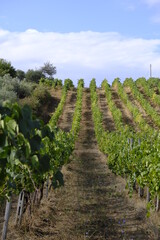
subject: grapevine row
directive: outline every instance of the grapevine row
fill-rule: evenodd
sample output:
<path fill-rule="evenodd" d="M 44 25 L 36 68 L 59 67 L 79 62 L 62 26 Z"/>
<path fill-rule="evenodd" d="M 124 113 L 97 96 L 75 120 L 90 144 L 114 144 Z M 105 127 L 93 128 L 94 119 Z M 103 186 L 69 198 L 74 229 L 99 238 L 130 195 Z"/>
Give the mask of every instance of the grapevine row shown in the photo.
<path fill-rule="evenodd" d="M 121 129 L 123 127 L 122 114 L 120 110 L 116 107 L 112 99 L 112 96 L 111 89 L 106 79 L 104 79 L 101 85 L 102 87 L 105 91 L 107 101 L 108 105 L 113 117 L 115 124 L 115 125 L 117 129 Z"/>
<path fill-rule="evenodd" d="M 130 87 L 130 88 L 132 92 L 134 97 L 139 101 L 143 108 L 150 117 L 151 115 L 151 117 L 157 126 L 160 127 L 160 117 L 157 112 L 149 103 L 143 96 L 139 91 L 136 85 L 131 78 L 130 79 L 126 79 L 124 82 L 124 86 L 126 86 Z"/>
<path fill-rule="evenodd" d="M 132 104 L 128 97 L 128 96 L 124 90 L 124 89 L 122 85 L 119 80 L 120 79 L 116 79 L 113 84 L 117 86 L 117 91 L 119 96 L 123 102 L 127 107 L 132 114 L 134 121 L 138 124 L 139 128 L 143 131 L 149 129 L 150 127 L 143 118 L 140 112 L 139 113 L 139 109 L 136 106 Z"/>
<path fill-rule="evenodd" d="M 81 117 L 82 97 L 84 83 L 82 79 L 78 83 L 76 108 L 74 114 L 72 126 L 72 129 L 68 134 L 59 129 L 54 125 L 55 118 L 51 118 L 49 124 L 45 125 L 39 119 L 35 119 L 32 115 L 31 109 L 27 106 L 21 107 L 17 104 L 6 103 L 0 110 L 0 140 L 0 176 L 1 180 L 0 185 L 0 197 L 3 198 L 11 199 L 11 195 L 15 194 L 17 195 L 24 192 L 29 194 L 33 192 L 37 193 L 40 192 L 43 196 L 43 191 L 44 183 L 50 179 L 49 181 L 54 188 L 63 185 L 63 176 L 61 172 L 61 169 L 64 164 L 68 162 L 69 157 L 74 149 L 75 140 L 78 135 Z M 63 111 L 63 105 L 61 101 L 58 113 Z M 69 87 L 66 88 L 64 92 L 66 93 Z M 4 232 L 3 240 L 6 237 Z"/>
<path fill-rule="evenodd" d="M 119 129 L 114 132 L 104 132 L 104 130 L 100 131 L 104 134 L 101 135 L 100 148 L 104 153 L 108 155 L 108 159 L 107 161 L 109 166 L 113 172 L 126 178 L 127 180 L 130 193 L 133 191 L 133 185 L 137 182 L 141 189 L 148 188 L 150 193 L 150 203 L 153 203 L 156 196 L 159 198 L 160 190 L 160 165 L 159 161 L 160 147 L 159 140 L 160 136 L 159 132 L 152 129 L 148 129 L 148 131 L 135 132 L 131 129 L 127 128 L 119 127 Z M 91 95 L 92 100 L 94 95 L 95 100 L 96 98 L 96 88 L 95 81 L 90 83 Z M 94 119 L 95 129 L 98 129 L 98 124 L 102 127 L 102 120 L 101 113 L 99 113 L 99 120 Z M 94 110 L 92 106 L 93 116 L 95 115 Z M 98 108 L 98 101 L 95 106 Z M 92 101 L 92 105 L 96 103 Z"/>
<path fill-rule="evenodd" d="M 149 85 L 146 79 L 144 78 L 140 78 L 136 80 L 136 85 L 138 86 L 142 86 L 145 94 L 157 105 L 160 105 L 160 96 L 155 93 L 154 91 Z"/>
<path fill-rule="evenodd" d="M 53 115 L 52 116 L 50 121 L 49 124 L 54 127 L 57 123 L 59 118 L 62 113 L 64 105 L 66 101 L 67 92 L 72 86 L 73 88 L 73 84 L 71 80 L 70 79 L 66 79 L 64 82 L 64 84 L 62 92 L 61 100 Z"/>
<path fill-rule="evenodd" d="M 51 120 L 49 124 L 45 125 L 38 119 L 34 119 L 32 115 L 31 110 L 28 106 L 24 106 L 22 109 L 16 104 L 7 103 L 1 110 L 0 125 L 0 135 L 1 139 L 0 158 L 1 159 L 0 172 L 1 181 L 0 186 L 0 193 L 1 197 L 9 197 L 11 193 L 18 194 L 25 189 L 26 192 L 32 192 L 43 187 L 44 182 L 47 180 L 48 176 L 51 177 L 52 183 L 55 187 L 62 181 L 62 177 L 60 171 L 61 166 L 66 162 L 73 149 L 73 139 L 71 135 L 63 132 L 55 127 L 55 118 Z M 63 109 L 62 100 L 55 115 L 58 116 L 57 112 L 62 112 Z M 65 97 L 67 90 L 67 82 L 66 82 L 63 89 Z"/>

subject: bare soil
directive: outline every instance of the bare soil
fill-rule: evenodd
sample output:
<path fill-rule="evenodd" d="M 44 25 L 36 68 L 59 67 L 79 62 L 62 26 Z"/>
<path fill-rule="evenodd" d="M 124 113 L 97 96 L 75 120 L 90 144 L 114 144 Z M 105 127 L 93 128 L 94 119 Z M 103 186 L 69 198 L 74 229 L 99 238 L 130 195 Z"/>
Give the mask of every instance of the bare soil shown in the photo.
<path fill-rule="evenodd" d="M 70 131 L 72 124 L 72 120 L 73 116 L 76 103 L 76 99 L 77 95 L 76 90 L 72 89 L 74 90 L 70 90 L 67 92 L 67 96 L 63 112 L 59 119 L 58 124 L 59 127 L 63 130 L 67 132 Z"/>
<path fill-rule="evenodd" d="M 99 107 L 101 111 L 103 114 L 103 126 L 106 132 L 107 131 L 113 131 L 115 130 L 115 126 L 111 111 L 109 109 L 107 103 L 106 95 L 104 90 L 100 88 L 98 90 L 97 88 L 98 101 Z"/>
<path fill-rule="evenodd" d="M 156 225 L 146 218 L 145 201 L 140 200 L 134 193 L 132 200 L 128 196 L 125 187 L 125 180 L 111 172 L 106 165 L 107 160 L 106 156 L 99 151 L 95 137 L 94 128 L 92 119 L 90 95 L 89 89 L 85 89 L 83 97 L 82 118 L 79 136 L 76 142 L 75 149 L 69 164 L 63 168 L 63 172 L 65 181 L 65 186 L 50 192 L 48 201 L 44 198 L 40 206 L 27 224 L 23 221 L 22 227 L 18 230 L 11 226 L 8 236 L 9 240 L 13 239 L 34 240 L 42 239 L 47 240 L 80 240 L 85 239 L 98 240 L 102 239 L 107 240 L 117 240 L 121 239 L 130 240 L 155 240 L 159 239 L 159 232 Z M 66 122 L 70 121 L 70 118 L 66 118 Z M 65 121 L 63 126 L 67 127 Z"/>

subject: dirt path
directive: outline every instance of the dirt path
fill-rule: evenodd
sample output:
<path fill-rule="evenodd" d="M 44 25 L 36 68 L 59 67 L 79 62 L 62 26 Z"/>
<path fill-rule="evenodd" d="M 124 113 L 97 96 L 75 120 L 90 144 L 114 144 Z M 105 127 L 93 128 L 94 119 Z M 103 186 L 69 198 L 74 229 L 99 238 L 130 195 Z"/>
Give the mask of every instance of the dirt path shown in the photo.
<path fill-rule="evenodd" d="M 100 109 L 103 114 L 103 126 L 106 132 L 107 130 L 110 131 L 111 131 L 115 130 L 115 126 L 114 121 L 112 115 L 112 114 L 109 109 L 107 105 L 107 101 L 105 92 L 104 90 L 99 88 L 100 89 L 97 89 L 98 98 L 98 102 L 99 106 Z"/>
<path fill-rule="evenodd" d="M 137 131 L 137 127 L 133 119 L 132 115 L 125 105 L 121 100 L 119 96 L 118 95 L 116 87 L 112 87 L 112 98 L 117 108 L 119 108 L 122 113 L 122 118 L 124 125 L 128 125 L 136 129 Z"/>
<path fill-rule="evenodd" d="M 125 182 L 122 178 L 118 177 L 111 173 L 106 164 L 106 158 L 99 150 L 96 142 L 92 117 L 90 95 L 89 89 L 85 89 L 83 97 L 82 118 L 80 131 L 78 140 L 77 140 L 72 160 L 63 170 L 65 182 L 65 186 L 55 191 L 50 193 L 49 201 L 43 200 L 41 206 L 33 218 L 33 222 L 30 227 L 30 231 L 22 229 L 21 233 L 10 232 L 8 239 L 13 239 L 36 240 L 40 239 L 47 240 L 83 240 L 87 239 L 96 240 L 117 240 L 121 239 L 130 240 L 141 240 L 158 239 L 148 233 L 145 211 L 142 205 L 137 205 L 137 201 L 134 199 L 130 200 L 126 195 Z"/>
<path fill-rule="evenodd" d="M 67 96 L 66 101 L 62 115 L 60 118 L 58 122 L 58 126 L 63 130 L 65 131 L 69 131 L 71 128 L 72 123 L 72 119 L 75 107 L 76 101 L 76 94 L 77 96 L 76 90 L 70 90 L 67 92 Z"/>

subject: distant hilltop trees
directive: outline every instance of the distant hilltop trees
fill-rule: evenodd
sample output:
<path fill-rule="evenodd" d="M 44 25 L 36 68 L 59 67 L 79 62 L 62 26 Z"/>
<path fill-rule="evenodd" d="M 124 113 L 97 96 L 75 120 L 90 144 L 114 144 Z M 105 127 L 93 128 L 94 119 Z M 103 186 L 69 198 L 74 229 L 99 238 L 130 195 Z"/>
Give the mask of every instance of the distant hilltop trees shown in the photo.
<path fill-rule="evenodd" d="M 56 68 L 51 62 L 47 62 L 42 66 L 38 69 L 29 69 L 25 72 L 20 69 L 16 69 L 12 66 L 11 62 L 4 59 L 0 58 L 0 109 L 5 101 L 17 102 L 21 104 L 27 104 L 31 107 L 35 114 L 39 114 L 37 113 L 42 111 L 40 111 L 41 107 L 45 102 L 50 101 L 51 96 L 49 91 L 49 87 L 57 88 L 62 86 L 62 80 L 53 78 L 54 74 L 56 74 Z"/>
<path fill-rule="evenodd" d="M 7 73 L 8 74 L 13 78 L 17 77 L 20 81 L 24 79 L 27 81 L 33 82 L 35 83 L 39 83 L 40 79 L 43 78 L 49 78 L 50 80 L 54 80 L 53 76 L 57 73 L 56 67 L 51 63 L 49 61 L 45 63 L 44 64 L 43 66 L 38 69 L 34 70 L 35 69 L 28 69 L 27 73 L 19 69 L 17 70 L 12 66 L 11 62 L 6 60 L 2 58 L 0 60 L 0 77 L 4 77 Z"/>

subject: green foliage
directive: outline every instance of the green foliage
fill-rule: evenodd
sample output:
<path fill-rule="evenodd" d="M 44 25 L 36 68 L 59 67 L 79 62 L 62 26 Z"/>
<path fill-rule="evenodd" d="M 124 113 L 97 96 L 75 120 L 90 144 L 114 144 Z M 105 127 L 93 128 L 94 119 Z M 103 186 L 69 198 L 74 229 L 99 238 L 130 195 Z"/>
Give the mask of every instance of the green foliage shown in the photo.
<path fill-rule="evenodd" d="M 62 87 L 63 83 L 62 85 L 62 80 L 58 79 L 45 78 L 41 78 L 39 83 L 42 85 L 43 85 L 55 88 L 60 87 Z"/>
<path fill-rule="evenodd" d="M 64 83 L 62 94 L 60 103 L 59 104 L 55 111 L 50 120 L 50 124 L 53 126 L 55 126 L 56 125 L 59 118 L 62 113 L 64 105 L 66 100 L 67 92 L 70 88 L 74 87 L 72 80 L 68 79 L 66 79 Z"/>
<path fill-rule="evenodd" d="M 0 104 L 1 106 L 3 102 L 6 101 L 10 100 L 10 101 L 14 102 L 18 99 L 17 98 L 16 90 L 19 83 L 19 80 L 16 78 L 12 78 L 9 74 L 7 75 L 6 75 L 2 77 L 0 77 Z"/>
<path fill-rule="evenodd" d="M 31 96 L 27 97 L 21 101 L 22 106 L 23 105 L 27 104 L 28 105 L 32 108 L 34 114 L 39 116 L 40 117 L 42 113 L 41 108 L 42 108 L 44 104 L 48 104 L 49 101 L 50 103 L 51 98 L 51 94 L 49 92 L 46 88 L 45 86 L 41 85 L 37 85 L 37 86 L 32 92 Z"/>
<path fill-rule="evenodd" d="M 0 61 L 0 77 L 2 77 L 6 75 L 7 74 L 8 74 L 12 77 L 14 77 L 12 78 L 16 77 L 16 71 L 14 67 L 12 66 L 10 62 L 6 60 L 1 58 Z"/>
<path fill-rule="evenodd" d="M 153 86 L 157 86 L 158 87 L 160 83 L 160 80 L 158 79 L 151 79 L 147 81 L 145 78 L 140 78 L 138 79 L 137 79 L 135 83 L 136 83 L 136 86 L 139 86 L 143 88 L 144 92 L 156 105 L 160 105 L 160 96 L 156 94 L 153 88 L 151 87 Z M 156 82 L 156 85 L 155 84 Z"/>
<path fill-rule="evenodd" d="M 71 133 L 73 133 L 75 139 L 77 138 L 79 131 L 80 127 L 80 123 L 82 110 L 82 101 L 83 91 L 84 85 L 84 81 L 85 80 L 81 79 L 78 81 L 77 92 L 77 97 L 76 104 L 73 117 L 72 126 Z"/>
<path fill-rule="evenodd" d="M 120 78 L 115 78 L 113 82 L 112 81 L 112 86 L 116 85 L 116 84 L 120 83 Z"/>
<path fill-rule="evenodd" d="M 16 102 L 17 100 L 17 96 L 15 92 L 13 91 L 8 91 L 4 86 L 1 90 L 0 88 L 0 105 L 2 105 L 4 101 L 9 101 Z"/>
<path fill-rule="evenodd" d="M 44 77 L 44 76 L 41 70 L 37 70 L 29 69 L 26 73 L 25 75 L 26 81 L 30 81 L 35 83 L 39 83 L 40 79 Z"/>
<path fill-rule="evenodd" d="M 38 85 L 37 88 L 35 88 L 32 95 L 34 98 L 39 99 L 39 101 L 41 104 L 45 104 L 45 103 L 49 101 L 47 100 L 51 98 L 51 97 L 50 93 L 48 91 L 45 87 Z"/>
<path fill-rule="evenodd" d="M 45 62 L 47 63 L 44 63 L 44 67 L 43 65 L 40 70 L 41 70 L 41 72 L 45 75 L 43 76 L 48 77 L 52 79 L 53 75 L 55 75 L 57 71 L 56 72 L 56 68 L 57 67 L 53 66 L 53 64 L 49 62 Z"/>
<path fill-rule="evenodd" d="M 49 176 L 52 180 L 54 188 L 55 187 L 63 184 L 62 174 L 60 172 L 62 166 L 67 162 L 70 155 L 73 150 L 74 144 L 74 140 L 72 135 L 52 127 L 49 125 L 45 125 L 38 119 L 33 119 L 31 110 L 27 105 L 22 108 L 17 104 L 11 104 L 9 103 L 0 108 L 0 176 L 1 180 L 0 185 L 0 197 L 8 197 L 12 191 L 12 193 L 19 194 L 24 189 L 29 192 L 31 192 L 41 187 L 48 177 Z"/>
<path fill-rule="evenodd" d="M 9 74 L 2 77 L 0 77 L 0 104 L 1 106 L 4 101 L 11 101 L 13 102 L 18 101 L 18 98 L 23 98 L 31 95 L 34 88 L 35 88 L 35 84 L 34 84 L 30 82 L 26 82 L 25 80 L 21 81 L 16 77 L 17 78 L 12 78 Z"/>
<path fill-rule="evenodd" d="M 6 87 L 5 88 L 9 91 L 16 91 L 16 89 L 19 83 L 19 79 L 17 78 L 13 78 L 8 74 L 4 75 L 6 76 L 0 77 L 0 88 Z"/>
<path fill-rule="evenodd" d="M 131 79 L 127 79 L 124 81 L 124 85 L 130 87 L 131 90 L 133 95 L 140 103 L 143 108 L 150 117 L 151 115 L 151 117 L 157 126 L 160 127 L 160 117 L 156 110 L 152 107 L 148 101 L 144 98 L 143 94 L 141 94 L 137 87 L 135 82 L 130 78 Z M 144 78 L 143 81 L 144 83 Z"/>
<path fill-rule="evenodd" d="M 23 80 L 25 77 L 25 72 L 19 69 L 17 70 L 16 71 L 16 77 L 20 79 L 21 80 Z"/>
<path fill-rule="evenodd" d="M 108 154 L 108 163 L 113 172 L 122 176 L 128 179 L 129 187 L 130 191 L 133 191 L 133 185 L 136 181 L 142 188 L 146 186 L 149 188 L 151 196 L 151 202 L 160 191 L 160 183 L 159 185 L 160 177 L 160 171 L 159 156 L 160 146 L 159 141 L 160 137 L 159 133 L 155 131 L 151 131 L 135 133 L 127 129 L 120 132 L 114 132 L 107 135 L 107 133 L 104 139 L 105 145 L 104 152 Z M 132 139 L 132 143 L 128 140 Z"/>
<path fill-rule="evenodd" d="M 149 129 L 150 129 L 150 127 L 143 118 L 143 117 L 139 110 L 136 106 L 132 104 L 128 97 L 128 96 L 124 90 L 124 89 L 121 83 L 119 82 L 115 82 L 114 85 L 115 83 L 117 87 L 117 91 L 119 96 L 123 102 L 127 107 L 132 114 L 133 118 L 135 122 L 136 123 L 137 123 L 139 128 L 143 131 Z"/>
<path fill-rule="evenodd" d="M 74 85 L 72 80 L 68 78 L 69 79 L 65 79 L 64 84 L 64 89 L 66 90 L 70 90 L 68 89 L 74 88 Z"/>
<path fill-rule="evenodd" d="M 141 188 L 148 187 L 151 195 L 151 199 L 149 204 L 147 205 L 148 211 L 150 206 L 154 205 L 154 200 L 156 196 L 160 194 L 160 136 L 159 132 L 147 126 L 142 117 L 139 118 L 139 123 L 141 130 L 140 132 L 135 132 L 134 129 L 119 124 L 117 130 L 112 132 L 104 132 L 102 125 L 102 117 L 100 110 L 95 108 L 98 108 L 95 81 L 93 79 L 90 85 L 92 102 L 92 107 L 93 117 L 95 114 L 94 121 L 97 140 L 99 144 L 100 149 L 108 156 L 107 162 L 111 170 L 116 174 L 126 178 L 128 183 L 127 185 L 130 193 L 133 191 L 133 186 L 136 181 Z M 135 120 L 138 113 L 136 108 L 129 101 L 127 96 L 124 91 L 122 85 L 118 79 L 114 81 L 118 88 L 118 93 L 121 98 L 126 105 L 133 114 Z M 110 88 L 105 79 L 102 84 L 106 91 L 106 95 L 107 99 L 111 100 L 109 88 Z M 130 86 L 134 85 L 132 79 L 125 79 L 124 85 Z M 109 104 L 110 111 L 112 109 L 113 116 L 115 115 L 113 111 L 117 112 L 115 108 L 110 108 L 113 106 Z M 98 114 L 94 113 L 98 112 Z M 109 96 L 108 98 L 107 93 Z"/>
<path fill-rule="evenodd" d="M 53 81 L 52 87 L 53 86 L 55 88 L 62 87 L 63 86 L 62 81 L 61 79 L 55 78 Z"/>
<path fill-rule="evenodd" d="M 122 115 L 121 111 L 117 108 L 112 99 L 112 95 L 110 86 L 107 81 L 108 80 L 104 79 L 101 85 L 104 90 L 105 90 L 107 102 L 110 110 L 112 114 L 114 121 L 115 125 L 117 129 L 121 129 L 123 125 L 122 116 Z M 119 79 L 117 79 L 116 81 L 115 79 L 115 83 L 117 80 L 119 81 Z"/>
<path fill-rule="evenodd" d="M 17 103 L 14 104 L 8 103 L 0 107 L 0 180 L 0 198 L 8 198 L 11 193 L 18 194 L 23 190 L 31 192 L 42 188 L 44 183 L 49 177 L 51 179 L 53 188 L 59 187 L 64 184 L 63 176 L 61 172 L 62 166 L 67 163 L 74 148 L 74 143 L 79 131 L 81 117 L 82 103 L 82 97 L 84 82 L 81 78 L 78 83 L 78 87 L 76 107 L 73 119 L 72 128 L 70 132 L 66 133 L 59 129 L 50 120 L 50 123 L 46 125 L 41 121 L 32 116 L 31 108 L 26 105 L 21 108 Z M 39 85 L 39 89 L 35 89 L 33 96 L 37 98 L 42 95 L 43 88 Z M 63 92 L 64 96 L 68 90 L 68 83 L 66 80 L 66 84 L 64 87 Z M 44 91 L 44 99 L 46 99 L 46 94 Z"/>
<path fill-rule="evenodd" d="M 160 78 L 152 78 L 154 77 L 150 78 L 147 80 L 148 84 L 151 88 L 157 87 L 160 83 Z"/>
<path fill-rule="evenodd" d="M 25 81 L 27 80 L 22 80 L 22 82 L 21 80 L 17 86 L 16 91 L 18 98 L 22 99 L 23 98 L 31 96 L 34 89 L 36 88 L 37 84 L 30 82 Z"/>

